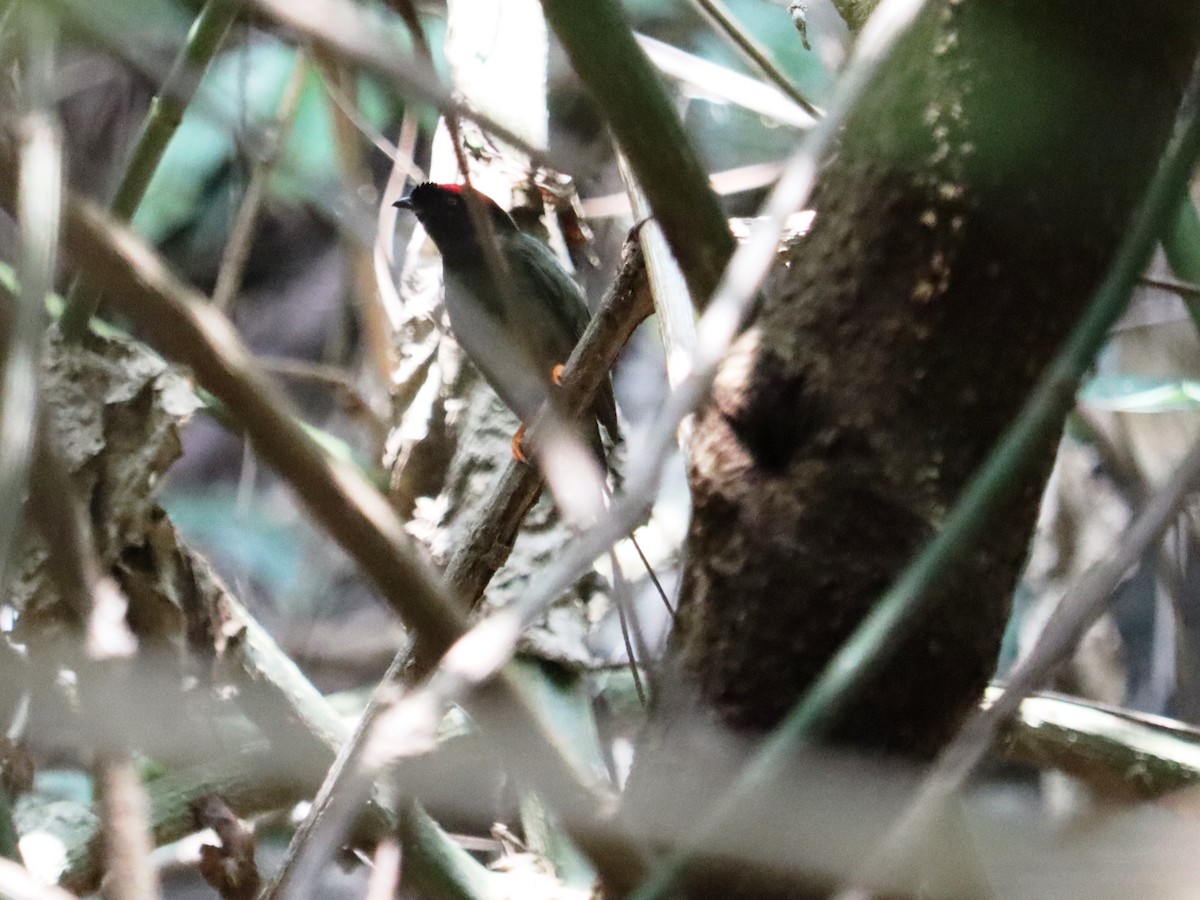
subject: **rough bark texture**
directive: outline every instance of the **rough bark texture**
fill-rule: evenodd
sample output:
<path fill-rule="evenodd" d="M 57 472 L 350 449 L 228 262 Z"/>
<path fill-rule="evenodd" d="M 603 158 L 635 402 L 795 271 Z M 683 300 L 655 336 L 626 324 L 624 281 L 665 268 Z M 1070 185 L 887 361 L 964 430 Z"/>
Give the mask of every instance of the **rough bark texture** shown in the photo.
<path fill-rule="evenodd" d="M 942 0 L 931 3 L 847 128 L 840 150 L 823 175 L 814 229 L 791 249 L 766 289 L 759 315 L 725 362 L 711 404 L 698 420 L 691 478 L 695 506 L 671 668 L 721 724 L 751 735 L 775 726 L 942 518 L 1018 409 L 1101 280 L 1164 146 L 1197 45 L 1198 14 L 1190 1 L 1107 6 L 1102 13 L 1083 0 Z M 1043 478 L 1014 485 L 1012 502 L 909 640 L 834 726 L 835 742 L 920 758 L 933 754 L 979 695 L 994 665 L 1014 583 L 1031 533 Z M 1054 447 L 1046 445 L 1044 476 Z"/>

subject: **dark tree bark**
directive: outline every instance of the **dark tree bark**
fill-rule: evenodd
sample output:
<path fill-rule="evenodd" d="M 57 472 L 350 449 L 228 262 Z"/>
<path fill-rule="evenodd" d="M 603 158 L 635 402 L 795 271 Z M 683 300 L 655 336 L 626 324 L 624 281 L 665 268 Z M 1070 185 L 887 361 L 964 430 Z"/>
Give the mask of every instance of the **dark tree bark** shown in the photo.
<path fill-rule="evenodd" d="M 710 405 L 698 419 L 691 477 L 694 506 L 678 623 L 670 649 L 670 677 L 648 745 L 663 744 L 674 761 L 690 752 L 671 744 L 673 725 L 700 713 L 743 736 L 761 734 L 778 723 L 902 568 L 930 536 L 1018 410 L 1104 275 L 1166 143 L 1198 45 L 1200 7 L 1179 0 L 1101 5 L 1079 0 L 940 0 L 932 1 L 847 126 L 839 151 L 822 176 L 813 231 L 793 246 L 765 288 L 761 310 L 724 363 Z M 1054 445 L 1047 440 L 1041 472 L 1016 485 L 985 541 L 940 592 L 914 633 L 834 724 L 830 739 L 840 745 L 922 759 L 934 754 L 975 702 L 991 673 Z"/>
<path fill-rule="evenodd" d="M 727 761 L 691 725 L 712 722 L 748 741 L 777 725 L 903 567 L 930 537 L 1024 401 L 1106 272 L 1163 150 L 1200 42 L 1200 8 L 1185 0 L 1102 6 L 1080 0 L 932 0 L 854 115 L 821 178 L 814 228 L 789 250 L 764 289 L 762 307 L 723 365 L 711 402 L 698 419 L 690 477 L 694 504 L 677 625 L 670 646 L 666 682 L 626 795 L 629 815 L 660 813 L 669 799 L 682 828 L 706 807 L 702 786 L 728 783 Z M 979 698 L 993 667 L 1055 443 L 1047 439 L 1040 471 L 1013 487 L 986 539 L 942 586 L 912 633 L 833 724 L 827 738 L 836 745 L 921 760 L 933 755 Z M 805 896 L 761 870 L 756 877 L 709 865 L 688 879 L 692 896 Z M 680 792 L 672 774 L 700 775 L 701 791 Z"/>

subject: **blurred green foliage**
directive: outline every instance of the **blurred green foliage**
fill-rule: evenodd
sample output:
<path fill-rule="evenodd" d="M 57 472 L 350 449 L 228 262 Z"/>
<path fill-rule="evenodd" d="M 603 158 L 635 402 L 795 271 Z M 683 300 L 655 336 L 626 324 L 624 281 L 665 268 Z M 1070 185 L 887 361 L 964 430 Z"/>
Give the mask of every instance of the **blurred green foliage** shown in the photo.
<path fill-rule="evenodd" d="M 296 61 L 295 49 L 265 36 L 220 54 L 204 78 L 198 102 L 189 109 L 169 147 L 134 220 L 136 227 L 152 241 L 161 241 L 195 219 L 207 200 L 211 185 L 239 155 L 239 139 L 270 132 L 280 100 Z M 313 197 L 317 188 L 337 182 L 338 170 L 330 102 L 318 70 L 310 71 L 289 140 L 272 174 L 271 193 L 286 200 L 301 201 Z M 399 117 L 400 101 L 372 79 L 364 77 L 358 81 L 358 97 L 351 98 L 363 119 L 381 131 Z M 244 130 L 236 135 L 225 124 L 237 122 Z"/>

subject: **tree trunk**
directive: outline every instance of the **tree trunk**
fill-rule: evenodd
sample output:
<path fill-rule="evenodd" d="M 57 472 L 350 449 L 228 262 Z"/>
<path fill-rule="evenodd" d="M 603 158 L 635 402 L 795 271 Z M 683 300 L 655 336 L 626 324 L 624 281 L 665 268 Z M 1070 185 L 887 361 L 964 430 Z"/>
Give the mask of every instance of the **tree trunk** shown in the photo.
<path fill-rule="evenodd" d="M 791 248 L 764 290 L 762 309 L 724 363 L 711 403 L 698 419 L 691 474 L 694 507 L 677 628 L 670 649 L 671 682 L 687 690 L 669 690 L 659 708 L 659 740 L 698 703 L 725 727 L 754 736 L 778 723 L 902 568 L 928 539 L 1019 408 L 1101 281 L 1164 147 L 1197 49 L 1200 13 L 1190 1 L 1096 6 L 1081 0 L 939 0 L 931 2 L 852 119 L 821 180 L 814 229 Z M 830 739 L 859 748 L 925 759 L 936 751 L 979 697 L 994 663 L 1054 446 L 1047 442 L 1041 474 L 1016 485 L 985 541 L 940 592 L 914 634 L 835 722 Z"/>

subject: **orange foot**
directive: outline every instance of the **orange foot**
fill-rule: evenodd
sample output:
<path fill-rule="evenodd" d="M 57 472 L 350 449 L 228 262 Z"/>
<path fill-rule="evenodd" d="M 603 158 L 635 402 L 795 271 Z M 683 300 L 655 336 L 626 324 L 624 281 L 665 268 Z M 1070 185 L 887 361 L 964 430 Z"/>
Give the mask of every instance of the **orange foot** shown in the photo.
<path fill-rule="evenodd" d="M 528 459 L 523 448 L 523 444 L 526 428 L 522 423 L 512 438 L 512 454 L 515 459 L 522 463 L 528 464 Z"/>
<path fill-rule="evenodd" d="M 563 374 L 565 370 L 565 366 L 562 364 L 558 364 L 552 369 L 551 376 L 552 382 L 556 385 L 561 385 Z"/>

